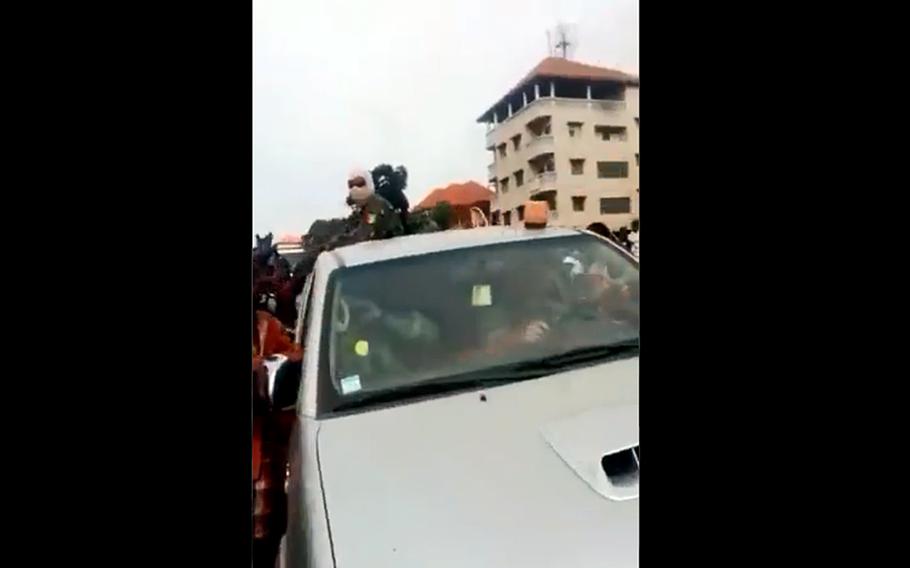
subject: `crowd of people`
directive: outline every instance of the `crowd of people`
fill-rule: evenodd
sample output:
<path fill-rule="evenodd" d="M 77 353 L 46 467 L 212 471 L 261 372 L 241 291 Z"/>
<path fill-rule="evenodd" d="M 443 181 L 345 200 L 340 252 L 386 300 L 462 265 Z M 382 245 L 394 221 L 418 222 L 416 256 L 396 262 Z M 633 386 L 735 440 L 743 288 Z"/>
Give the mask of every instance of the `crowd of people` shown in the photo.
<path fill-rule="evenodd" d="M 631 253 L 637 258 L 639 257 L 639 220 L 636 219 L 631 222 L 631 227 L 622 227 L 615 231 L 612 231 L 608 228 L 603 227 L 599 232 Z"/>

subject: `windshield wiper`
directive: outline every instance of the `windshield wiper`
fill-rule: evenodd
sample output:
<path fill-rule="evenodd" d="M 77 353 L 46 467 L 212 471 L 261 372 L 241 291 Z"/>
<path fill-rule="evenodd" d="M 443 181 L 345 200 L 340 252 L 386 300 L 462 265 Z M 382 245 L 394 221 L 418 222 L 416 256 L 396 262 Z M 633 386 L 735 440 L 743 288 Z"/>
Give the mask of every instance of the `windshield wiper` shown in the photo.
<path fill-rule="evenodd" d="M 331 410 L 335 412 L 409 399 L 458 391 L 492 387 L 519 381 L 537 378 L 548 373 L 543 369 L 524 369 L 523 364 L 513 364 L 453 375 L 383 390 L 373 393 L 366 393 L 362 396 L 341 402 Z"/>
<path fill-rule="evenodd" d="M 611 358 L 634 354 L 639 348 L 639 339 L 634 339 L 608 344 L 582 348 L 532 361 L 526 361 L 452 375 L 378 391 L 373 393 L 365 392 L 358 397 L 342 401 L 333 408 L 331 412 L 338 412 L 414 398 L 459 391 L 493 387 L 519 381 L 533 379 L 552 373 L 556 370 L 579 363 L 596 362 Z"/>
<path fill-rule="evenodd" d="M 639 350 L 639 338 L 635 338 L 613 343 L 586 347 L 573 350 L 563 353 L 525 362 L 520 365 L 520 370 L 541 369 L 556 369 L 579 363 L 597 362 L 607 359 L 637 354 Z"/>

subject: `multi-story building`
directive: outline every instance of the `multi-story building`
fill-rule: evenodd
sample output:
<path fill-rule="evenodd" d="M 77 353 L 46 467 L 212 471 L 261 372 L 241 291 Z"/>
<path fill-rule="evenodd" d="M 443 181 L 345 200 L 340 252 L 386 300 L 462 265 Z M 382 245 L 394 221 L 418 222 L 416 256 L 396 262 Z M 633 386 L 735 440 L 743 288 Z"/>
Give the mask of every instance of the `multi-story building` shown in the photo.
<path fill-rule="evenodd" d="M 523 203 L 529 199 L 547 200 L 553 225 L 594 228 L 601 223 L 613 230 L 630 224 L 639 214 L 639 78 L 625 73 L 550 56 L 539 64 L 509 92 L 479 117 L 478 122 L 487 123 L 486 148 L 494 154 L 488 169 L 488 179 L 495 196 L 491 209 L 494 222 L 509 224 L 523 220 Z"/>

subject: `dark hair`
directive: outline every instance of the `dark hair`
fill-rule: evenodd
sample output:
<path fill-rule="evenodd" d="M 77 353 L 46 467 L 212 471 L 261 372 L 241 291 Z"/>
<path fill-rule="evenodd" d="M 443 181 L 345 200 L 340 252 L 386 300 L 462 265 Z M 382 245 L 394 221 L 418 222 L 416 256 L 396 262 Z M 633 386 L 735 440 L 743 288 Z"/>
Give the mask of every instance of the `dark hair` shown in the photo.
<path fill-rule="evenodd" d="M 380 164 L 371 171 L 375 192 L 388 201 L 392 208 L 400 212 L 407 212 L 409 208 L 409 203 L 407 198 L 404 193 L 407 185 L 407 169 L 403 166 L 399 166 L 395 168 L 388 164 Z"/>
<path fill-rule="evenodd" d="M 322 252 L 321 247 L 316 250 L 307 252 L 293 268 L 292 273 L 294 277 L 301 276 L 305 277 L 307 275 L 312 271 L 319 253 Z"/>

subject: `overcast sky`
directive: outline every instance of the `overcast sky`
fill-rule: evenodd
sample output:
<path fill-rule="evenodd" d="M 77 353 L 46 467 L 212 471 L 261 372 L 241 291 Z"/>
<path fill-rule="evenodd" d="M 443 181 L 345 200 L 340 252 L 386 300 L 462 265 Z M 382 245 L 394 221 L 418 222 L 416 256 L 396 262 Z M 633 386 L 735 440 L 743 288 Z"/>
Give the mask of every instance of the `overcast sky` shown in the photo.
<path fill-rule="evenodd" d="M 484 184 L 490 154 L 484 150 L 484 126 L 474 120 L 547 55 L 546 31 L 560 21 L 574 23 L 577 33 L 575 60 L 639 73 L 639 0 L 381 0 L 254 0 L 253 229 L 260 233 L 305 232 L 314 219 L 345 215 L 346 174 L 355 165 L 369 169 L 382 162 L 408 167 L 409 175 L 408 196 L 415 205 L 431 188 L 472 179 Z"/>

